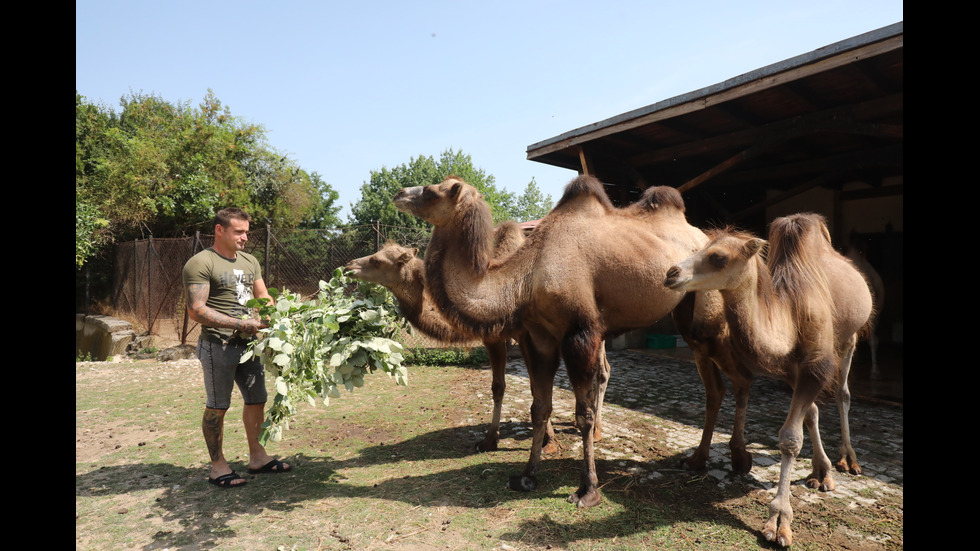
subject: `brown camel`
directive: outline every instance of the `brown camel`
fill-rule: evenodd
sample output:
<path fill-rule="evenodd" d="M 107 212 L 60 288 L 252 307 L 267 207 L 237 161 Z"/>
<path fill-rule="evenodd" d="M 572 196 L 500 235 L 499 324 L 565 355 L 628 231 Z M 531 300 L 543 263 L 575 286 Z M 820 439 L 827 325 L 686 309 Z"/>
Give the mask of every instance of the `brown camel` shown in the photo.
<path fill-rule="evenodd" d="M 613 207 L 597 179 L 582 175 L 571 182 L 556 206 L 539 224 L 524 245 L 504 260 L 492 261 L 490 210 L 477 190 L 454 176 L 436 185 L 402 189 L 394 198 L 395 206 L 435 225 L 426 256 L 426 284 L 436 305 L 451 322 L 484 337 L 517 330 L 531 377 L 533 400 L 531 414 L 534 433 L 530 458 L 522 474 L 511 478 L 510 487 L 527 491 L 535 488 L 547 420 L 551 417 L 553 384 L 559 361 L 563 359 L 576 399 L 576 423 L 582 433 L 584 458 L 579 488 L 568 499 L 582 507 L 597 505 L 601 500 L 595 468 L 593 438 L 596 410 L 597 376 L 603 376 L 603 340 L 631 329 L 650 326 L 670 313 L 685 294 L 662 286 L 668 267 L 700 249 L 705 234 L 687 223 L 680 193 L 670 187 L 649 188 L 638 203 L 622 210 Z"/>
<path fill-rule="evenodd" d="M 746 233 L 719 230 L 704 249 L 670 268 L 664 283 L 667 288 L 686 291 L 720 290 L 735 352 L 745 358 L 756 374 L 781 378 L 794 388 L 788 415 L 778 435 L 782 459 L 777 493 L 770 505 L 770 516 L 763 529 L 764 537 L 786 547 L 792 544 L 790 489 L 790 470 L 802 446 L 804 422 L 810 434 L 814 453 L 813 470 L 806 482 L 809 487 L 831 492 L 835 488 L 832 465 L 823 448 L 819 433 L 816 399 L 823 391 L 834 388 L 841 407 L 842 453 L 846 460 L 856 459 L 850 446 L 847 418 L 849 395 L 847 377 L 859 332 L 865 329 L 872 312 L 872 297 L 865 280 L 852 263 L 833 249 L 825 220 L 819 215 L 806 213 L 780 218 L 772 223 L 769 238 L 770 250 L 766 262 L 760 256 L 766 241 Z"/>
<path fill-rule="evenodd" d="M 710 447 L 716 422 L 726 391 L 722 373 L 731 381 L 735 400 L 735 417 L 729 445 L 733 472 L 746 475 L 752 468 L 752 455 L 747 450 L 744 436 L 748 402 L 753 375 L 749 369 L 737 361 L 731 345 L 731 334 L 725 317 L 720 292 L 712 290 L 688 293 L 672 314 L 677 328 L 693 353 L 698 371 L 705 389 L 705 417 L 700 444 L 692 455 L 682 460 L 682 466 L 691 470 L 701 471 L 705 469 L 710 452 Z"/>
<path fill-rule="evenodd" d="M 403 314 L 416 329 L 427 336 L 445 343 L 462 343 L 479 339 L 483 342 L 491 368 L 492 379 L 491 390 L 494 404 L 491 422 L 486 435 L 475 447 L 480 451 L 497 450 L 503 397 L 506 389 L 505 371 L 507 358 L 507 341 L 512 338 L 518 338 L 518 334 L 482 338 L 462 328 L 451 325 L 436 309 L 425 289 L 423 261 L 417 257 L 417 249 L 404 247 L 394 242 L 388 242 L 375 254 L 353 260 L 344 267 L 354 278 L 382 285 L 391 291 L 399 302 Z M 516 223 L 505 223 L 498 226 L 495 253 L 497 258 L 502 258 L 517 248 L 524 240 L 523 232 Z M 548 454 L 556 452 L 558 448 L 553 428 L 549 419 L 547 426 L 543 453 Z M 601 397 L 606 389 L 603 383 L 598 399 L 597 410 L 601 410 Z"/>

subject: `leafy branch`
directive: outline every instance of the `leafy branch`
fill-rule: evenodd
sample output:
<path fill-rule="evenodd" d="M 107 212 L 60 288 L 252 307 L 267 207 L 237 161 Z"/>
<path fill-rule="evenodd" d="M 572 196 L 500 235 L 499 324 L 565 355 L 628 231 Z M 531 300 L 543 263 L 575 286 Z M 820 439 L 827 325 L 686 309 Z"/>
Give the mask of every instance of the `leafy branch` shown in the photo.
<path fill-rule="evenodd" d="M 253 341 L 241 359 L 242 363 L 255 355 L 274 378 L 275 395 L 262 426 L 260 443 L 281 441 L 283 429 L 289 429 L 289 420 L 295 413 L 295 404 L 305 401 L 315 406 L 318 398 L 327 406 L 331 398 L 339 398 L 341 387 L 351 391 L 364 385 L 364 376 L 380 370 L 386 373 L 400 385 L 407 385 L 407 369 L 403 366 L 402 345 L 393 339 L 407 322 L 401 315 L 393 296 L 384 287 L 350 279 L 338 268 L 329 282 L 320 281 L 318 294 L 312 299 L 304 301 L 300 296 L 287 290 L 268 289 L 276 302 L 272 305 L 268 299 L 253 299 L 246 306 L 258 309 L 259 315 L 269 326 L 260 331 L 261 338 Z"/>

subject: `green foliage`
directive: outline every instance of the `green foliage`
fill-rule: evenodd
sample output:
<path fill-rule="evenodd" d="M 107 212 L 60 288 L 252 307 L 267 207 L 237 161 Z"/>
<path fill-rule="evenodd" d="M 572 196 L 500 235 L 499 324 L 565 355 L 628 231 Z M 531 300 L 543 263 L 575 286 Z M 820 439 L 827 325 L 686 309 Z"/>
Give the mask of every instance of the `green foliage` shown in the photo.
<path fill-rule="evenodd" d="M 409 350 L 405 361 L 406 365 L 427 366 L 470 366 L 486 364 L 489 360 L 484 347 L 477 347 L 472 349 L 456 348 L 447 348 L 435 349 L 418 347 Z"/>
<path fill-rule="evenodd" d="M 427 223 L 416 217 L 397 210 L 392 203 L 392 198 L 401 188 L 437 184 L 450 175 L 458 176 L 481 191 L 491 208 L 495 221 L 509 220 L 513 194 L 497 189 L 494 184 L 494 177 L 475 167 L 469 155 L 451 149 L 442 153 L 438 161 L 430 157 L 420 156 L 392 169 L 385 168 L 371 172 L 371 179 L 361 187 L 361 199 L 351 206 L 351 224 L 364 225 L 379 222 L 385 225 L 424 229 L 428 227 Z"/>
<path fill-rule="evenodd" d="M 522 222 L 537 220 L 544 217 L 553 207 L 552 199 L 550 195 L 543 195 L 535 180 L 532 178 L 522 195 L 518 197 L 512 210 L 512 219 Z"/>
<path fill-rule="evenodd" d="M 342 207 L 337 204 L 339 193 L 323 180 L 317 172 L 312 172 L 310 176 L 310 180 L 319 198 L 299 226 L 301 228 L 316 229 L 333 228 L 343 225 L 338 215 Z"/>
<path fill-rule="evenodd" d="M 479 190 L 490 207 L 495 223 L 507 220 L 527 221 L 542 218 L 552 207 L 552 198 L 542 194 L 533 178 L 520 196 L 496 187 L 494 177 L 475 167 L 470 156 L 462 152 L 450 149 L 443 152 L 438 161 L 430 157 L 420 156 L 392 169 L 386 168 L 371 172 L 371 179 L 361 187 L 361 199 L 351 206 L 350 224 L 355 225 L 366 225 L 378 222 L 385 225 L 409 228 L 428 229 L 428 224 L 421 219 L 397 210 L 394 206 L 391 199 L 401 188 L 437 184 L 450 175 L 458 176 Z"/>
<path fill-rule="evenodd" d="M 364 376 L 380 370 L 386 373 L 401 385 L 407 385 L 407 369 L 403 366 L 402 345 L 393 339 L 406 323 L 392 295 L 383 287 L 350 279 L 338 268 L 329 282 L 320 281 L 320 291 L 313 299 L 304 301 L 297 295 L 288 291 L 269 290 L 276 302 L 272 306 L 267 299 L 253 299 L 247 306 L 259 309 L 259 315 L 268 321 L 269 328 L 261 330 L 262 338 L 253 342 L 241 361 L 257 356 L 271 375 L 275 377 L 275 396 L 262 426 L 260 442 L 280 441 L 283 429 L 289 429 L 289 420 L 295 412 L 295 404 L 305 401 L 315 406 L 317 397 L 326 405 L 331 399 L 340 397 L 341 387 L 351 391 L 364 385 Z"/>
<path fill-rule="evenodd" d="M 196 109 L 187 102 L 173 103 L 154 95 L 134 94 L 121 99 L 119 114 L 102 106 L 90 104 L 76 92 L 76 266 L 80 266 L 111 241 L 145 237 L 147 231 L 157 237 L 185 235 L 196 228 L 210 234 L 208 224 L 216 211 L 227 206 L 242 207 L 257 221 L 268 221 L 280 228 L 291 228 L 311 220 L 326 222 L 336 220 L 336 194 L 319 176 L 307 174 L 296 163 L 267 144 L 263 127 L 233 117 L 210 90 Z"/>

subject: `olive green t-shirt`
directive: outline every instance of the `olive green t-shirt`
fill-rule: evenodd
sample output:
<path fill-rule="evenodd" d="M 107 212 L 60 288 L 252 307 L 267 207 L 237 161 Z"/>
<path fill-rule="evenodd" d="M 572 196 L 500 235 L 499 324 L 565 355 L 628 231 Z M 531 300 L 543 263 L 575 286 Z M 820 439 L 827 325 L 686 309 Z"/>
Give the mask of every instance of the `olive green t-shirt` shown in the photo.
<path fill-rule="evenodd" d="M 184 287 L 193 284 L 207 284 L 210 288 L 209 296 L 206 302 L 207 306 L 227 315 L 238 318 L 251 315 L 251 310 L 244 305 L 253 297 L 253 282 L 262 278 L 260 265 L 256 257 L 238 250 L 236 259 L 229 259 L 220 255 L 211 247 L 198 253 L 188 260 L 183 269 L 182 276 Z M 226 340 L 234 336 L 235 330 L 228 328 L 217 328 L 202 326 L 202 336 L 206 334 Z"/>

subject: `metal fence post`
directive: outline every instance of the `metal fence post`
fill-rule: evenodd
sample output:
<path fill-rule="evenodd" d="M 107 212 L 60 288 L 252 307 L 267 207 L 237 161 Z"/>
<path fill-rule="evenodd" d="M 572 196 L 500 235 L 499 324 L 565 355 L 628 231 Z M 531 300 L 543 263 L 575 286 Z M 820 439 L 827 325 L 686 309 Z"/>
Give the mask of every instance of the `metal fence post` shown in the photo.
<path fill-rule="evenodd" d="M 267 222 L 265 226 L 266 230 L 265 257 L 265 274 L 264 278 L 271 286 L 272 276 L 270 271 L 271 245 L 271 225 Z"/>
<path fill-rule="evenodd" d="M 155 317 L 153 313 L 153 276 L 154 270 L 153 260 L 154 246 L 152 232 L 148 239 L 148 244 L 145 265 L 145 269 L 147 269 L 147 330 L 148 334 L 152 334 Z"/>

